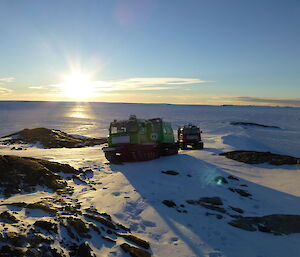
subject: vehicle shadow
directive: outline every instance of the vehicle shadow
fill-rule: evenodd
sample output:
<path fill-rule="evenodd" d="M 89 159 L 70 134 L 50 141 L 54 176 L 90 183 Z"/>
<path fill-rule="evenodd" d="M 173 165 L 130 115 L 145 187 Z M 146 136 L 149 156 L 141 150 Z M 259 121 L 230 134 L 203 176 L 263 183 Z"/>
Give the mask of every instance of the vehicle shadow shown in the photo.
<path fill-rule="evenodd" d="M 237 180 L 228 178 L 233 172 L 225 171 L 214 165 L 186 154 L 182 153 L 175 156 L 162 157 L 156 160 L 146 162 L 128 163 L 121 165 L 115 165 L 111 164 L 110 167 L 113 172 L 121 172 L 140 196 L 160 217 L 172 232 L 182 241 L 188 246 L 195 256 L 233 256 L 228 241 L 240 239 L 245 251 L 252 252 L 254 247 L 261 248 L 266 247 L 262 240 L 252 240 L 258 245 L 254 246 L 252 241 L 248 238 L 253 232 L 248 232 L 242 231 L 227 224 L 232 219 L 229 215 L 206 209 L 198 205 L 190 205 L 185 201 L 190 200 L 197 200 L 201 197 L 208 197 L 217 196 L 221 197 L 228 214 L 237 214 L 228 207 L 233 206 L 245 210 L 244 216 L 260 216 L 278 213 L 293 214 L 299 214 L 300 198 L 292 195 L 259 185 L 240 178 L 236 175 Z M 248 191 L 252 196 L 248 197 L 243 197 L 235 192 L 233 192 L 228 188 L 239 188 Z M 173 201 L 177 206 L 172 207 L 168 207 L 162 202 L 165 200 Z M 161 172 L 169 170 L 177 171 L 179 175 L 169 175 Z M 262 238 L 267 237 L 272 241 L 273 235 L 257 232 L 263 234 Z M 220 183 L 220 180 L 215 179 L 221 176 L 229 183 Z M 221 214 L 223 219 L 217 219 L 215 214 Z M 224 248 L 220 249 L 220 244 L 224 243 Z M 206 213 L 214 213 L 211 215 Z M 243 235 L 242 239 L 239 235 Z"/>

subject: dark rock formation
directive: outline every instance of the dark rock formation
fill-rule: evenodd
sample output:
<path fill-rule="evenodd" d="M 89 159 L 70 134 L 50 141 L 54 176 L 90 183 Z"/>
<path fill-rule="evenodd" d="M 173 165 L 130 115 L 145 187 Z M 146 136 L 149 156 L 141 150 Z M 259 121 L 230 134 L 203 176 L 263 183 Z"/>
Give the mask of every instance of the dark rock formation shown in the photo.
<path fill-rule="evenodd" d="M 228 152 L 219 154 L 220 155 L 230 159 L 249 164 L 251 164 L 268 163 L 274 165 L 291 165 L 296 164 L 299 159 L 291 156 L 276 154 L 269 152 L 246 151 L 245 151 L 230 151 L 232 152 Z"/>
<path fill-rule="evenodd" d="M 34 223 L 34 226 L 41 228 L 49 232 L 51 231 L 55 233 L 59 232 L 58 231 L 58 227 L 57 224 L 49 221 L 39 220 Z"/>
<path fill-rule="evenodd" d="M 133 235 L 129 234 L 122 234 L 118 233 L 117 235 L 118 235 L 124 238 L 133 243 L 146 249 L 149 249 L 150 248 L 150 244 L 146 241 Z"/>
<path fill-rule="evenodd" d="M 170 200 L 163 200 L 162 203 L 168 207 L 171 207 L 172 208 L 176 206 L 176 203 L 174 201 Z"/>
<path fill-rule="evenodd" d="M 231 175 L 230 174 L 227 178 L 231 180 L 235 180 L 238 181 L 240 180 L 236 177 Z"/>
<path fill-rule="evenodd" d="M 95 215 L 88 213 L 84 214 L 85 217 L 91 219 L 95 221 L 97 221 L 108 227 L 112 229 L 117 229 L 117 226 L 112 222 L 100 216 Z"/>
<path fill-rule="evenodd" d="M 96 256 L 92 253 L 92 250 L 88 243 L 87 242 L 80 244 L 77 250 L 77 255 L 75 256 L 80 257 L 92 257 Z"/>
<path fill-rule="evenodd" d="M 262 232 L 271 233 L 278 235 L 281 234 L 285 234 L 300 233 L 300 215 L 275 214 L 270 215 L 259 217 L 240 217 L 228 223 L 235 227 L 245 230 L 250 231 L 254 231 L 258 230 Z"/>
<path fill-rule="evenodd" d="M 175 171 L 171 170 L 166 170 L 168 171 L 162 171 L 160 172 L 168 175 L 178 175 L 179 173 Z"/>
<path fill-rule="evenodd" d="M 229 206 L 233 211 L 243 214 L 244 213 L 244 209 L 243 211 L 242 209 L 237 207 Z"/>
<path fill-rule="evenodd" d="M 215 205 L 223 205 L 223 202 L 220 197 L 203 197 L 198 200 L 187 200 L 187 203 L 192 204 L 199 204 L 203 203 Z"/>
<path fill-rule="evenodd" d="M 72 199 L 66 198 L 53 193 L 53 197 L 48 196 L 40 199 L 39 201 L 30 203 L 21 202 L 3 203 L 0 205 L 17 207 L 14 212 L 6 211 L 0 213 L 0 220 L 3 224 L 4 229 L 0 235 L 1 246 L 0 249 L 0 256 L 28 256 L 33 257 L 46 256 L 53 257 L 82 256 L 86 257 L 95 256 L 90 246 L 90 243 L 100 239 L 108 241 L 115 246 L 121 241 L 131 242 L 135 246 L 125 247 L 131 256 L 152 256 L 148 252 L 143 249 L 150 249 L 150 244 L 146 241 L 130 233 L 130 229 L 123 225 L 115 222 L 109 214 L 99 212 L 94 208 L 87 208 L 83 210 L 80 202 L 73 203 Z M 14 216 L 18 217 L 23 210 L 30 215 L 30 210 L 37 209 L 49 212 L 43 217 L 35 220 L 33 224 L 31 220 L 26 220 L 19 221 Z M 18 221 L 18 225 L 10 225 L 13 226 L 18 226 L 19 232 L 12 231 L 7 227 L 5 223 L 11 223 Z M 74 244 L 74 240 L 79 243 Z M 69 255 L 64 254 L 68 251 Z"/>
<path fill-rule="evenodd" d="M 129 253 L 132 257 L 151 257 L 152 255 L 148 252 L 146 251 L 133 246 L 126 243 L 121 244 L 120 246 L 124 251 Z"/>
<path fill-rule="evenodd" d="M 253 196 L 251 194 L 246 191 L 242 189 L 234 188 L 228 188 L 231 192 L 235 192 L 244 197 L 248 197 Z"/>
<path fill-rule="evenodd" d="M 221 198 L 217 197 L 203 197 L 198 200 L 187 200 L 186 202 L 193 205 L 199 205 L 205 208 L 219 212 L 224 213 L 228 212 L 224 209 L 225 208 L 219 207 L 219 205 L 223 205 Z"/>
<path fill-rule="evenodd" d="M 69 173 L 78 173 L 78 171 L 70 166 L 66 164 L 62 164 L 54 162 L 26 157 L 21 157 L 8 155 L 0 156 L 0 192 L 2 191 L 4 195 L 9 196 L 13 194 L 21 192 L 21 193 L 32 192 L 35 188 L 35 186 L 39 185 L 47 187 L 55 191 L 67 189 L 67 182 L 60 176 L 56 173 L 60 172 Z"/>
<path fill-rule="evenodd" d="M 0 213 L 0 221 L 8 223 L 18 223 L 19 221 L 12 213 L 8 211 L 3 211 L 5 212 Z"/>
<path fill-rule="evenodd" d="M 70 148 L 77 148 L 81 147 L 99 145 L 107 142 L 107 138 L 97 138 L 75 137 L 59 130 L 54 130 L 46 128 L 36 128 L 32 129 L 25 129 L 21 131 L 2 137 L 4 139 L 3 143 L 6 144 L 24 143 L 31 144 L 35 144 L 39 143 L 43 146 L 47 148 L 59 148 L 63 147 Z"/>
<path fill-rule="evenodd" d="M 231 125 L 247 126 L 253 126 L 267 128 L 271 128 L 280 129 L 280 127 L 271 125 L 267 125 L 255 123 L 247 122 L 230 122 Z"/>

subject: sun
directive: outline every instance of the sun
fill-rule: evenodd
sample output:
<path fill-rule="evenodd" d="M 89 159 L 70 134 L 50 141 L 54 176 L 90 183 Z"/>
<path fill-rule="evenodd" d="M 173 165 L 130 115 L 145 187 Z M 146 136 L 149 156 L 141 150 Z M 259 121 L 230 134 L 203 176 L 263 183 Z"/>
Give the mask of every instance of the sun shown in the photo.
<path fill-rule="evenodd" d="M 95 91 L 95 88 L 92 81 L 90 76 L 77 71 L 78 72 L 74 72 L 69 75 L 64 77 L 64 81 L 60 86 L 62 93 L 63 96 L 75 100 L 86 100 L 90 98 L 94 95 Z"/>

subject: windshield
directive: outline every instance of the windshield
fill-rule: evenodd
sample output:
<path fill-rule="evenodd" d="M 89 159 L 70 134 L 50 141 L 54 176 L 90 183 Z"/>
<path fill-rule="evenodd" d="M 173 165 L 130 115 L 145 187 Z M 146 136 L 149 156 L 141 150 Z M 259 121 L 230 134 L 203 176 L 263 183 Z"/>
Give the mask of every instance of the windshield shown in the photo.
<path fill-rule="evenodd" d="M 199 133 L 199 129 L 197 128 L 186 128 L 182 130 L 182 133 L 189 134 L 198 134 Z"/>
<path fill-rule="evenodd" d="M 137 123 L 134 121 L 124 121 L 126 122 L 122 122 L 112 123 L 111 126 L 111 134 L 125 133 L 136 132 L 138 128 L 137 127 Z"/>
<path fill-rule="evenodd" d="M 134 121 L 128 121 L 126 125 L 127 132 L 136 132 L 138 130 L 137 127 L 137 123 Z"/>

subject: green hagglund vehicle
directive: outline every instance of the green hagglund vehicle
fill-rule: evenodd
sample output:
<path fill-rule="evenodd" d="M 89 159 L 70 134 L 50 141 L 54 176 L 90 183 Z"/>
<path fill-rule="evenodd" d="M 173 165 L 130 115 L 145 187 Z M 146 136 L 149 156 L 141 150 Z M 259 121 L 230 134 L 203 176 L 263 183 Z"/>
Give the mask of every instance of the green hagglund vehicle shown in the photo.
<path fill-rule="evenodd" d="M 164 155 L 172 155 L 178 153 L 178 145 L 175 141 L 172 127 L 170 123 L 164 122 L 161 118 L 147 119 L 149 120 L 142 119 L 138 119 L 133 115 L 127 120 L 123 120 L 119 121 L 115 120 L 111 123 L 109 128 L 108 147 L 103 148 L 104 153 L 107 160 L 113 163 L 131 161 L 145 161 L 154 159 Z"/>

